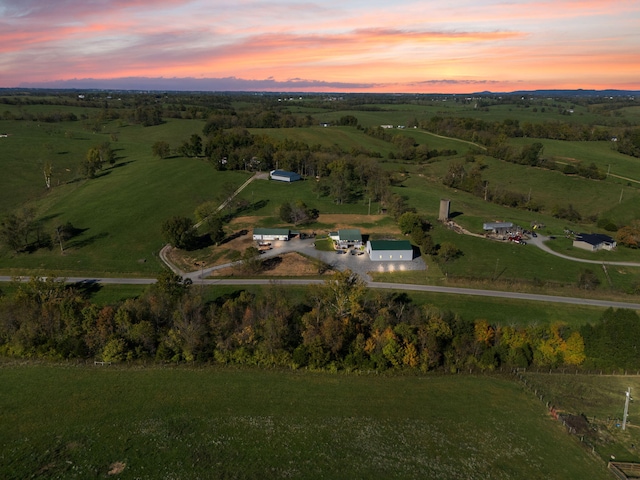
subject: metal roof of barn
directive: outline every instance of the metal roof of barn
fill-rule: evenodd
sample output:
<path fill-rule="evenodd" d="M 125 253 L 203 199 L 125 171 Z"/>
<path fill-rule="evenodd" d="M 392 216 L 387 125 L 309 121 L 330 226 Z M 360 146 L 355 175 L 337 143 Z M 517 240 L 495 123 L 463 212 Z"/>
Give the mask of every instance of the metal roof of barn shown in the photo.
<path fill-rule="evenodd" d="M 371 251 L 397 251 L 401 250 L 405 251 L 412 250 L 412 246 L 410 242 L 406 240 L 370 240 Z"/>
<path fill-rule="evenodd" d="M 362 241 L 362 236 L 359 229 L 342 229 L 338 231 L 339 240 L 343 241 Z"/>
<path fill-rule="evenodd" d="M 291 234 L 289 229 L 277 228 L 254 228 L 254 234 L 263 235 L 287 235 Z"/>
<path fill-rule="evenodd" d="M 274 170 L 270 172 L 271 176 L 276 176 L 290 178 L 300 178 L 300 175 L 294 172 L 287 171 L 281 170 Z"/>
<path fill-rule="evenodd" d="M 483 225 L 483 229 L 486 230 L 502 229 L 507 228 L 512 228 L 514 223 L 510 222 L 490 222 L 488 223 L 484 223 Z"/>

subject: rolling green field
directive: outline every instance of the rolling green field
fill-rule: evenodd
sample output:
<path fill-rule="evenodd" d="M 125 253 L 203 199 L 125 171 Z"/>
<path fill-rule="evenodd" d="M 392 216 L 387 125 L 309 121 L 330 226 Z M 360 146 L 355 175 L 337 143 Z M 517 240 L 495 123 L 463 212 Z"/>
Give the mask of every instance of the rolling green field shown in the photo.
<path fill-rule="evenodd" d="M 4 365 L 0 366 L 3 388 L 0 397 L 0 422 L 4 429 L 0 441 L 0 476 L 9 479 L 36 478 L 104 478 L 119 472 L 118 478 L 345 478 L 519 479 L 609 478 L 604 463 L 593 457 L 548 416 L 543 405 L 515 382 L 498 377 L 452 376 L 417 377 L 347 376 L 301 372 L 238 371 L 212 368 L 118 368 L 111 366 Z"/>

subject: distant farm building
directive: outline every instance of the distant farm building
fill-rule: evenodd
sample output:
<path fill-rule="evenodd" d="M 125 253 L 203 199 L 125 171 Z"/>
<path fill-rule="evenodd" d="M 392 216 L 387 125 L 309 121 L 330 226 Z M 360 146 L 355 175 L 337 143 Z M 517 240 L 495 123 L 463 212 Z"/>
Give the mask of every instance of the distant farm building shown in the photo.
<path fill-rule="evenodd" d="M 490 222 L 483 224 L 483 230 L 486 232 L 498 235 L 504 235 L 512 232 L 514 227 L 513 223 L 509 222 Z"/>
<path fill-rule="evenodd" d="M 577 234 L 573 242 L 573 246 L 579 248 L 590 251 L 607 250 L 612 250 L 616 248 L 616 243 L 614 239 L 604 234 Z"/>
<path fill-rule="evenodd" d="M 369 255 L 370 260 L 375 261 L 409 261 L 413 260 L 413 249 L 411 243 L 406 240 L 369 240 L 366 245 L 366 251 Z"/>
<path fill-rule="evenodd" d="M 274 241 L 278 240 L 283 241 L 288 241 L 290 237 L 290 229 L 270 228 L 255 228 L 253 234 L 253 240 L 260 241 Z"/>
<path fill-rule="evenodd" d="M 298 174 L 294 172 L 292 172 L 281 170 L 274 170 L 270 172 L 270 176 L 271 180 L 274 180 L 286 182 L 292 182 L 301 180 L 302 177 Z"/>
<path fill-rule="evenodd" d="M 362 245 L 362 236 L 359 229 L 343 229 L 336 232 L 331 232 L 329 235 L 331 239 L 335 242 L 337 248 L 358 247 Z"/>

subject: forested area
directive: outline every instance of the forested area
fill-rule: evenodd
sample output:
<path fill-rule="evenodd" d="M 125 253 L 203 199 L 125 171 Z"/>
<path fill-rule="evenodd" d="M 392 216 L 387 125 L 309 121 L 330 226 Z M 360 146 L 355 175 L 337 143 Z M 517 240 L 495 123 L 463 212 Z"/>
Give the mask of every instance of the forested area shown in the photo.
<path fill-rule="evenodd" d="M 244 290 L 206 302 L 199 287 L 183 282 L 180 277 L 167 272 L 142 296 L 113 305 L 101 306 L 93 304 L 83 296 L 81 286 L 68 286 L 58 280 L 34 278 L 17 286 L 15 292 L 0 299 L 0 355 L 19 358 L 73 359 L 95 359 L 105 361 L 201 362 L 339 370 L 401 370 L 432 371 L 491 370 L 500 367 L 555 367 L 598 368 L 610 370 L 640 368 L 640 359 L 635 353 L 635 339 L 640 338 L 640 320 L 634 311 L 607 310 L 597 324 L 576 329 L 560 323 L 529 326 L 497 325 L 486 319 L 464 319 L 453 313 L 430 305 L 418 306 L 404 293 L 367 291 L 359 277 L 346 270 L 337 273 L 322 285 L 310 287 L 304 300 L 295 300 L 284 286 L 271 285 L 258 297 Z"/>

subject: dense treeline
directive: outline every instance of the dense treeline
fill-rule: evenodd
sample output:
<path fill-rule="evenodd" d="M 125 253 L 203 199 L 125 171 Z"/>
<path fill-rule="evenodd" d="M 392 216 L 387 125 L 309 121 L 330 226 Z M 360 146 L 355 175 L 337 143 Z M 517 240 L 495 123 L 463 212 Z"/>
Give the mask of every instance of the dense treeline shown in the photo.
<path fill-rule="evenodd" d="M 73 358 L 112 361 L 208 362 L 330 369 L 367 370 L 405 369 L 428 370 L 494 369 L 500 366 L 523 367 L 587 366 L 601 368 L 640 368 L 640 358 L 635 351 L 634 339 L 640 338 L 640 322 L 635 312 L 607 310 L 599 323 L 576 330 L 559 323 L 529 326 L 498 326 L 485 319 L 468 321 L 451 312 L 413 304 L 405 293 L 368 292 L 360 278 L 348 271 L 338 273 L 322 285 L 310 287 L 303 301 L 295 301 L 284 286 L 271 286 L 258 298 L 245 290 L 205 303 L 197 286 L 190 286 L 172 273 L 164 273 L 144 295 L 112 306 L 98 306 L 86 300 L 79 289 L 51 279 L 35 279 L 17 286 L 14 293 L 0 298 L 0 352 L 3 356 L 56 359 Z"/>
<path fill-rule="evenodd" d="M 189 157 L 206 157 L 218 170 L 234 170 L 267 171 L 275 169 L 294 171 L 314 181 L 313 190 L 318 197 L 328 196 L 338 204 L 349 203 L 364 199 L 382 203 L 396 218 L 407 210 L 403 200 L 396 194 L 392 193 L 390 187 L 394 181 L 393 175 L 381 167 L 375 160 L 377 155 L 364 149 L 352 149 L 347 152 L 337 146 L 325 147 L 288 139 L 278 140 L 268 136 L 250 133 L 246 128 L 239 127 L 228 129 L 210 129 L 205 126 L 203 133 L 208 132 L 203 139 L 199 134 L 193 134 L 177 148 L 176 153 Z M 170 147 L 165 141 L 158 141 L 152 147 L 152 153 L 162 159 L 169 155 Z"/>
<path fill-rule="evenodd" d="M 614 132 L 609 128 L 600 126 L 556 121 L 547 121 L 538 123 L 522 122 L 516 119 L 506 119 L 502 121 L 487 121 L 475 118 L 463 118 L 434 116 L 419 123 L 420 127 L 429 131 L 443 135 L 464 139 L 489 147 L 488 154 L 507 161 L 513 161 L 519 157 L 514 148 L 506 146 L 505 139 L 510 138 L 537 138 L 568 141 L 611 141 L 616 149 L 621 153 L 640 158 L 640 129 L 619 128 Z M 554 169 L 555 165 L 536 165 Z M 578 167 L 577 171 L 565 172 L 582 174 Z M 597 178 L 602 178 L 602 172 L 597 172 Z"/>
<path fill-rule="evenodd" d="M 419 123 L 420 127 L 435 133 L 464 139 L 487 146 L 492 146 L 503 142 L 505 138 L 529 137 L 571 141 L 592 141 L 611 140 L 612 134 L 609 129 L 598 126 L 556 121 L 549 121 L 537 123 L 521 122 L 516 119 L 506 119 L 502 121 L 488 121 L 476 118 L 434 116 Z"/>

